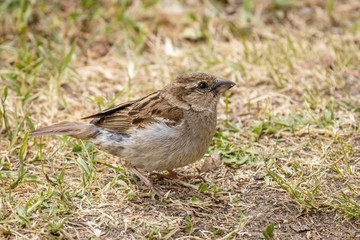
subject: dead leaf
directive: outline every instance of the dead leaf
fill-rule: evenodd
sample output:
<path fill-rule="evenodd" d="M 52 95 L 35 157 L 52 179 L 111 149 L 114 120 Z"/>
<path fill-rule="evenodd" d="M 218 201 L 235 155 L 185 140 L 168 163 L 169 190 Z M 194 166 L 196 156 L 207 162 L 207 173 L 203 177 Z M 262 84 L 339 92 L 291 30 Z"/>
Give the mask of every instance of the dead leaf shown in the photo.
<path fill-rule="evenodd" d="M 322 56 L 321 60 L 321 64 L 323 68 L 328 68 L 332 67 L 335 62 L 335 58 L 332 56 L 328 54 L 326 54 Z"/>
<path fill-rule="evenodd" d="M 65 92 L 69 94 L 72 94 L 73 92 L 72 88 L 71 87 L 71 86 L 66 83 L 63 83 L 60 85 L 62 89 L 64 89 Z"/>
<path fill-rule="evenodd" d="M 311 229 L 308 225 L 304 224 L 296 223 L 292 224 L 290 226 L 294 231 L 300 233 L 298 232 L 303 232 L 310 231 Z"/>
<path fill-rule="evenodd" d="M 200 173 L 210 171 L 217 168 L 221 165 L 222 161 L 221 162 L 220 155 L 218 153 L 214 153 L 212 156 L 208 157 L 206 157 L 203 166 L 201 168 Z"/>

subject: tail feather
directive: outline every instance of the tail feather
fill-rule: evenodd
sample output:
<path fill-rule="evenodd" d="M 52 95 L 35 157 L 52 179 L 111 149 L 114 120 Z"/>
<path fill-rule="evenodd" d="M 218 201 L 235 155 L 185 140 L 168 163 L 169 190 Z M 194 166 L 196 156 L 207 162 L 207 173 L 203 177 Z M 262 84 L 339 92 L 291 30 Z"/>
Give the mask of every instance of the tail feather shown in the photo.
<path fill-rule="evenodd" d="M 67 122 L 61 122 L 50 126 L 39 128 L 29 133 L 29 136 L 36 136 L 57 135 L 67 135 L 80 139 L 88 139 L 92 137 L 98 133 L 98 130 L 96 126 L 92 124 L 83 122 L 71 122 L 65 121 Z"/>

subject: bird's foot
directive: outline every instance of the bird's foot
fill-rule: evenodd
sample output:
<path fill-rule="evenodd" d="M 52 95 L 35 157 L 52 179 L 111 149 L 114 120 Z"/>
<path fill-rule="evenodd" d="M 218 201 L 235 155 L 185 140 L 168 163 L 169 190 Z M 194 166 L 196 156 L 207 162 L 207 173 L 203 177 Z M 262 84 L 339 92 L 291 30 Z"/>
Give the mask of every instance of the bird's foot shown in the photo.
<path fill-rule="evenodd" d="M 162 201 L 164 197 L 165 193 L 163 192 L 159 189 L 145 176 L 134 167 L 131 168 L 131 169 L 133 173 L 139 177 L 147 186 L 149 188 L 153 191 L 155 195 L 157 195 L 160 199 Z"/>
<path fill-rule="evenodd" d="M 168 172 L 168 174 L 155 173 L 151 173 L 150 176 L 155 176 L 156 178 L 160 178 L 177 179 L 199 179 L 203 181 L 204 182 L 206 182 L 204 178 L 202 176 L 198 175 L 189 175 L 180 173 L 173 170 L 167 170 Z"/>

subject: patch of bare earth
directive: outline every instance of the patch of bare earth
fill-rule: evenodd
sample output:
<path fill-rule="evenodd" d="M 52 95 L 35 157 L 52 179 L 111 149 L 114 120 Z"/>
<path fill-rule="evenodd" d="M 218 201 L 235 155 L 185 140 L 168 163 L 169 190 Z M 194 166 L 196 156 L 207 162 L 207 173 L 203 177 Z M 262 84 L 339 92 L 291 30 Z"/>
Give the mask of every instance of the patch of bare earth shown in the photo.
<path fill-rule="evenodd" d="M 100 2 L 84 1 L 82 5 L 67 1 L 30 2 L 25 6 L 0 3 L 6 11 L 0 19 L 0 81 L 1 107 L 0 160 L 0 238 L 11 239 L 264 239 L 263 230 L 273 222 L 275 239 L 360 239 L 360 178 L 359 132 L 360 110 L 360 41 L 359 20 L 360 2 L 355 0 L 306 1 L 160 1 L 152 6 L 152 1 L 109 1 Z M 203 71 L 237 82 L 227 97 L 223 96 L 218 107 L 219 115 L 218 128 L 208 154 L 203 160 L 178 171 L 192 174 L 197 173 L 196 168 L 205 169 L 202 175 L 207 181 L 153 180 L 156 186 L 169 194 L 162 203 L 135 176 L 122 167 L 121 160 L 89 145 L 66 137 L 51 137 L 23 140 L 32 123 L 37 127 L 65 120 L 77 120 L 108 106 L 138 98 L 164 86 L 178 74 L 189 71 Z M 75 49 L 67 64 L 65 60 L 72 45 Z M 23 179 L 19 178 L 22 166 L 27 171 Z M 34 79 L 34 84 L 28 96 L 26 93 Z M 215 162 L 211 164 L 207 160 L 211 154 Z M 9 94 L 5 101 L 5 86 Z M 215 164 L 220 155 L 221 165 Z"/>

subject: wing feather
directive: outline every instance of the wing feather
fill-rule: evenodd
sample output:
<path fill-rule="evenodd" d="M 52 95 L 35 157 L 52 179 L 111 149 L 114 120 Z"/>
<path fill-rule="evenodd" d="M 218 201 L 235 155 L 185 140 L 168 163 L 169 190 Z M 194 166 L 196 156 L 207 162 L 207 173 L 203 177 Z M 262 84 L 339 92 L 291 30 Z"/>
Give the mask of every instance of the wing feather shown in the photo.
<path fill-rule="evenodd" d="M 170 126 L 173 126 L 181 122 L 183 115 L 183 110 L 173 106 L 166 101 L 162 96 L 160 91 L 157 91 L 143 98 L 118 105 L 107 109 L 99 113 L 85 117 L 84 119 L 94 118 L 90 123 L 108 130 L 124 134 L 129 134 L 134 129 L 141 127 L 146 127 L 147 125 L 159 122 L 164 122 Z"/>

